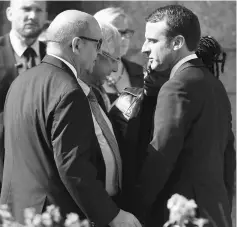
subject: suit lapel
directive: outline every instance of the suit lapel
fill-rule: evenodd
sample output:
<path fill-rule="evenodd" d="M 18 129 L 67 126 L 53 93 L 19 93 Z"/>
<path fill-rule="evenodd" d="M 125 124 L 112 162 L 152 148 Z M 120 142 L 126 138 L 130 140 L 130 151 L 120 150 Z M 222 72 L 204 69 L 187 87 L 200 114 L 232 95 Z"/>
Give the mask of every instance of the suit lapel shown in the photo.
<path fill-rule="evenodd" d="M 4 42 L 3 49 L 2 56 L 4 60 L 4 67 L 7 67 L 9 71 L 9 75 L 12 75 L 13 78 L 16 78 L 18 74 L 18 72 L 15 58 L 14 53 L 12 46 L 10 42 L 10 39 L 9 34 L 6 34 L 4 37 Z"/>

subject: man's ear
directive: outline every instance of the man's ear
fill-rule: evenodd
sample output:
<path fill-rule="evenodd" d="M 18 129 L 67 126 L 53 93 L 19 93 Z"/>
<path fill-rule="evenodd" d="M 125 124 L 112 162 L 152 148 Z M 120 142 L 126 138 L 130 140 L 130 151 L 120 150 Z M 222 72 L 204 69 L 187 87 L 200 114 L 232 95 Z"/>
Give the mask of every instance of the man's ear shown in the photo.
<path fill-rule="evenodd" d="M 176 36 L 173 40 L 173 50 L 177 50 L 181 48 L 183 47 L 181 46 L 183 46 L 185 42 L 185 38 L 181 35 Z"/>
<path fill-rule="evenodd" d="M 83 45 L 83 43 L 82 39 L 78 38 L 80 37 L 75 37 L 74 39 L 73 37 L 72 44 L 72 51 L 75 53 L 80 53 Z"/>
<path fill-rule="evenodd" d="M 11 22 L 13 20 L 12 16 L 13 18 L 12 8 L 11 7 L 7 7 L 6 12 L 7 19 Z"/>

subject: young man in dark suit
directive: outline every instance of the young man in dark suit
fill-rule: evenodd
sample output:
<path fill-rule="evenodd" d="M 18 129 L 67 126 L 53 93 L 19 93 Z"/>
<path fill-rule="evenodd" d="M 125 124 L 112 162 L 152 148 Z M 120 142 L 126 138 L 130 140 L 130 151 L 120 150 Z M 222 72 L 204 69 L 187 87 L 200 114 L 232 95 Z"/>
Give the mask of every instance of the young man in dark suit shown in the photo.
<path fill-rule="evenodd" d="M 39 65 L 23 73 L 15 79 L 7 95 L 4 113 L 5 139 L 5 158 L 1 199 L 1 204 L 9 204 L 16 220 L 23 224 L 23 210 L 28 207 L 35 207 L 37 214 L 45 211 L 47 205 L 54 204 L 59 207 L 63 216 L 72 212 L 78 213 L 81 218 L 86 217 L 94 226 L 103 227 L 108 225 L 112 227 L 141 227 L 139 221 L 131 214 L 120 209 L 113 200 L 121 187 L 121 165 L 116 141 L 113 135 L 110 123 L 99 106 L 89 86 L 90 78 L 102 41 L 101 29 L 93 16 L 76 10 L 68 10 L 59 14 L 52 22 L 47 31 L 47 54 Z M 103 150 L 97 135 L 104 141 Z"/>
<path fill-rule="evenodd" d="M 10 5 L 6 11 L 8 20 L 11 22 L 11 31 L 7 34 L 0 38 L 0 182 L 2 182 L 2 176 L 4 156 L 4 137 L 3 114 L 4 105 L 6 96 L 9 88 L 14 79 L 22 72 L 31 67 L 39 64 L 43 57 L 45 56 L 46 46 L 44 43 L 38 41 L 37 38 L 41 31 L 46 20 L 46 2 L 42 1 L 24 0 L 11 0 Z"/>
<path fill-rule="evenodd" d="M 227 94 L 221 82 L 214 77 L 203 63 L 195 54 L 200 38 L 200 27 L 198 19 L 192 12 L 184 7 L 176 5 L 163 7 L 158 9 L 148 17 L 146 26 L 145 41 L 142 51 L 148 55 L 150 69 L 157 72 L 153 76 L 159 77 L 161 73 L 170 72 L 168 81 L 161 86 L 157 99 L 145 97 L 147 101 L 142 103 L 149 106 L 142 106 L 143 111 L 138 113 L 143 121 L 137 123 L 135 118 L 130 121 L 130 126 L 127 130 L 127 142 L 139 144 L 133 161 L 128 148 L 122 159 L 127 162 L 123 164 L 129 167 L 129 160 L 135 169 L 129 176 L 132 180 L 133 187 L 130 182 L 128 186 L 130 198 L 134 195 L 135 199 L 130 201 L 134 213 L 141 217 L 147 226 L 162 226 L 168 219 L 167 201 L 173 194 L 178 193 L 190 199 L 194 199 L 198 206 L 198 215 L 209 219 L 211 226 L 231 226 L 231 196 L 233 192 L 234 173 L 236 164 L 235 159 L 234 138 L 231 126 L 231 109 Z M 129 118 L 133 113 L 133 108 L 123 114 Z M 136 137 L 138 132 L 139 127 L 140 137 Z M 152 131 L 152 138 L 148 137 Z"/>

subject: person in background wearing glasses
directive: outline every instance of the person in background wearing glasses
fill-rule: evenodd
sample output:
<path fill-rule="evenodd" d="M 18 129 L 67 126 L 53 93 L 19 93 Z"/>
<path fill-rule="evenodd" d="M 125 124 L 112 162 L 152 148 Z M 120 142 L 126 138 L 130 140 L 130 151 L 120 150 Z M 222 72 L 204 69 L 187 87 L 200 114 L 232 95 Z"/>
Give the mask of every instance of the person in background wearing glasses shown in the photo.
<path fill-rule="evenodd" d="M 103 20 L 110 23 L 115 26 L 118 30 L 121 36 L 121 44 L 120 49 L 121 53 L 121 61 L 118 65 L 118 69 L 117 72 L 112 72 L 107 78 L 103 86 L 108 94 L 111 103 L 113 103 L 121 92 L 122 92 L 124 88 L 129 87 L 143 87 L 143 67 L 137 64 L 126 59 L 125 56 L 129 48 L 130 42 L 135 30 L 130 29 L 130 24 L 131 18 L 126 14 L 122 8 L 117 8 L 111 7 L 109 8 L 103 9 L 97 12 L 94 16 L 98 19 L 102 21 Z"/>
<path fill-rule="evenodd" d="M 80 219 L 87 218 L 92 226 L 104 227 L 109 225 L 111 227 L 142 227 L 135 216 L 120 209 L 112 198 L 119 193 L 121 186 L 121 163 L 116 145 L 116 141 L 106 124 L 106 117 L 101 110 L 89 86 L 93 69 L 102 43 L 102 36 L 100 26 L 93 16 L 77 10 L 68 10 L 59 14 L 52 22 L 47 30 L 46 38 L 47 46 L 47 54 L 39 65 L 28 70 L 17 77 L 9 90 L 5 105 L 4 117 L 5 133 L 5 161 L 1 199 L 1 203 L 9 205 L 17 222 L 24 224 L 23 210 L 28 207 L 35 208 L 36 212 L 40 214 L 45 211 L 47 206 L 53 204 L 59 207 L 63 218 L 67 214 L 73 212 L 80 215 Z M 99 141 L 102 137 L 107 146 L 107 150 L 102 150 Z"/>
<path fill-rule="evenodd" d="M 106 92 L 103 86 L 106 80 L 106 77 L 110 75 L 112 71 L 113 72 L 117 72 L 118 68 L 118 66 L 120 63 L 120 49 L 121 37 L 117 29 L 111 24 L 104 21 L 97 20 L 100 26 L 102 32 L 102 36 L 103 42 L 100 50 L 98 54 L 97 60 L 92 74 L 92 78 L 94 79 L 92 86 L 95 94 L 100 105 L 106 114 L 108 112 L 111 106 L 110 101 Z"/>

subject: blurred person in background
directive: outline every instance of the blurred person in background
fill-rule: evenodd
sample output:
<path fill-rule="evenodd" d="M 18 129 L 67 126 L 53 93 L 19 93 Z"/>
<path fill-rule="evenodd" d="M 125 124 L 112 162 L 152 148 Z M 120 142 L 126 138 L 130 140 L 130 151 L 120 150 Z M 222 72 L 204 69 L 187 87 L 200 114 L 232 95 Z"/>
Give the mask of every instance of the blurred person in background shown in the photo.
<path fill-rule="evenodd" d="M 46 45 L 37 39 L 43 29 L 47 16 L 46 10 L 47 6 L 45 1 L 23 0 L 11 0 L 9 6 L 6 11 L 7 18 L 11 24 L 11 31 L 0 38 L 0 111 L 0 185 L 2 181 L 2 176 L 4 156 L 4 136 L 3 113 L 5 99 L 9 88 L 14 79 L 22 72 L 34 66 L 39 64 L 41 60 L 44 56 L 46 51 Z"/>
<path fill-rule="evenodd" d="M 121 40 L 122 38 L 120 50 L 121 57 L 122 55 L 121 61 L 118 65 L 118 69 L 117 72 L 113 72 L 108 76 L 106 81 L 103 86 L 109 97 L 111 103 L 113 103 L 121 92 L 122 92 L 124 88 L 129 87 L 143 87 L 143 67 L 137 64 L 126 59 L 125 56 L 129 48 L 131 39 L 135 31 L 130 28 L 131 19 L 122 8 L 109 7 L 111 8 L 106 8 L 99 11 L 94 15 L 98 20 L 103 20 L 112 24 L 116 27 L 121 35 Z"/>
<path fill-rule="evenodd" d="M 46 40 L 46 37 L 47 29 L 49 26 L 51 22 L 50 20 L 47 20 L 44 25 L 41 33 L 38 38 L 38 39 L 40 42 L 44 42 L 45 44 Z"/>
<path fill-rule="evenodd" d="M 117 72 L 121 59 L 120 51 L 121 37 L 117 29 L 110 23 L 98 20 L 102 33 L 102 38 L 103 40 L 100 52 L 98 54 L 97 60 L 94 67 L 92 75 L 93 80 L 92 81 L 92 88 L 101 107 L 107 114 L 111 105 L 107 94 L 103 86 L 102 86 L 105 82 L 107 77 L 113 72 Z M 95 17 L 97 20 L 96 16 Z"/>

